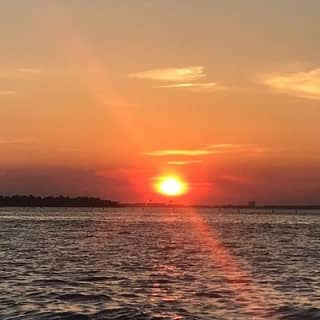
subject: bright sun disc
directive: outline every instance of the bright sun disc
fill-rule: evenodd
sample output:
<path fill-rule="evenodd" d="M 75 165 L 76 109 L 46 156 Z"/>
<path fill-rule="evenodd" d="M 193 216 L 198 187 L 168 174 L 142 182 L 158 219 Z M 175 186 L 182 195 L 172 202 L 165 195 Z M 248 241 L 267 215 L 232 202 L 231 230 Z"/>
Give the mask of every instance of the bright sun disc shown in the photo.
<path fill-rule="evenodd" d="M 178 196 L 183 194 L 187 192 L 187 184 L 180 179 L 180 178 L 172 176 L 167 176 L 165 177 L 161 177 L 156 185 L 156 190 L 160 193 L 167 196 Z"/>

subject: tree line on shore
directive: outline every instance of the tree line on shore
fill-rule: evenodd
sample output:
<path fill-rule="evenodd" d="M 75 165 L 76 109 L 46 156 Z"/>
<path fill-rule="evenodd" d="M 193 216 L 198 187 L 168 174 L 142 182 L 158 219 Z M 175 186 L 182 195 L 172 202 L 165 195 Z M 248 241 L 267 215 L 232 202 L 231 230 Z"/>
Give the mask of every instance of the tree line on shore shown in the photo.
<path fill-rule="evenodd" d="M 44 197 L 29 195 L 30 196 L 22 195 L 14 195 L 10 196 L 0 196 L 0 206 L 5 207 L 17 206 L 26 207 L 65 207 L 115 207 L 120 206 L 120 202 L 109 200 L 104 200 L 99 198 L 93 197 L 78 197 L 56 196 L 57 197 L 50 196 Z"/>

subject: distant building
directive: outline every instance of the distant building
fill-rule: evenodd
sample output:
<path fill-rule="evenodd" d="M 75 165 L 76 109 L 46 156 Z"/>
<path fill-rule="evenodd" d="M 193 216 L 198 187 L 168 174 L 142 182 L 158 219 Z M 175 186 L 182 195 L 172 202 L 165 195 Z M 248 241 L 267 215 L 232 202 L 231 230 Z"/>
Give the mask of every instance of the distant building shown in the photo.
<path fill-rule="evenodd" d="M 254 201 L 249 201 L 248 203 L 248 207 L 253 208 L 257 207 L 256 206 L 256 202 Z"/>

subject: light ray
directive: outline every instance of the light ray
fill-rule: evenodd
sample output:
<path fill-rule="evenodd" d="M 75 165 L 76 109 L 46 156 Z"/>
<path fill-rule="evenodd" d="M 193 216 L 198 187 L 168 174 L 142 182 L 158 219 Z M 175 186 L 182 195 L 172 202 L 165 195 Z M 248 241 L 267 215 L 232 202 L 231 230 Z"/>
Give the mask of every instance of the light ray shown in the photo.
<path fill-rule="evenodd" d="M 120 107 L 132 104 L 125 100 L 116 89 L 110 77 L 108 77 L 108 70 L 100 65 L 98 60 L 85 42 L 80 36 L 79 32 L 76 31 L 75 24 L 67 15 L 63 7 L 59 6 L 51 1 L 45 3 L 41 8 L 42 13 L 47 17 L 50 28 L 59 48 L 62 48 L 64 54 L 69 63 L 82 71 L 84 75 L 78 80 L 85 85 L 88 91 L 98 104 L 103 107 L 104 112 L 108 111 L 108 115 L 112 116 L 112 121 L 108 120 L 110 122 L 114 121 L 119 125 L 127 140 L 137 148 L 142 151 L 142 146 L 145 136 L 134 122 L 133 116 L 129 109 Z"/>
<path fill-rule="evenodd" d="M 273 288 L 269 286 L 263 287 L 257 284 L 247 269 L 243 267 L 236 257 L 232 255 L 230 251 L 225 247 L 223 243 L 219 238 L 218 233 L 214 230 L 213 226 L 207 223 L 200 213 L 190 207 L 186 213 L 194 229 L 197 232 L 199 243 L 209 249 L 211 253 L 208 257 L 215 267 L 215 271 L 220 273 L 222 277 L 226 280 L 226 285 L 242 300 L 248 303 L 243 307 L 244 311 L 256 319 L 264 319 L 271 318 L 267 310 L 270 310 L 270 306 L 275 304 L 275 296 L 270 296 L 270 291 L 275 293 Z"/>

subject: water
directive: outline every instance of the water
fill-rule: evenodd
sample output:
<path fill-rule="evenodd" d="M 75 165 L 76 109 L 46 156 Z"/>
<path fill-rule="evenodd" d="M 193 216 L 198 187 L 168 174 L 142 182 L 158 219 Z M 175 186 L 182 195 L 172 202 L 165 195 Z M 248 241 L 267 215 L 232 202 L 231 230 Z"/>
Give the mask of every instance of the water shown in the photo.
<path fill-rule="evenodd" d="M 163 209 L 46 209 L 1 208 L 0 213 L 0 319 L 21 319 L 25 320 L 64 319 L 177 319 L 297 319 L 301 320 L 320 319 L 320 214 L 293 214 L 289 212 L 278 215 L 267 213 L 219 213 L 215 210 Z"/>

